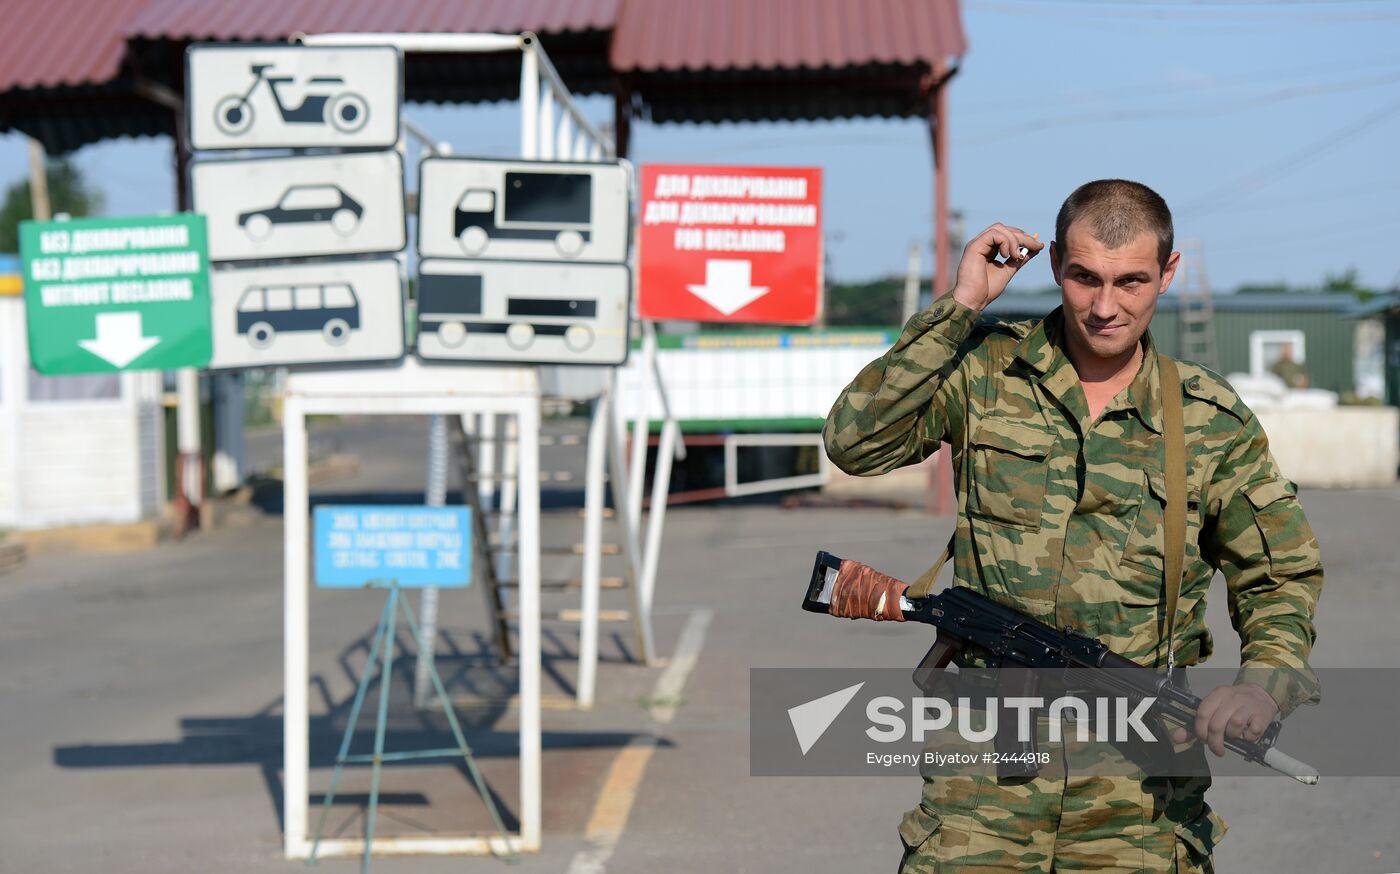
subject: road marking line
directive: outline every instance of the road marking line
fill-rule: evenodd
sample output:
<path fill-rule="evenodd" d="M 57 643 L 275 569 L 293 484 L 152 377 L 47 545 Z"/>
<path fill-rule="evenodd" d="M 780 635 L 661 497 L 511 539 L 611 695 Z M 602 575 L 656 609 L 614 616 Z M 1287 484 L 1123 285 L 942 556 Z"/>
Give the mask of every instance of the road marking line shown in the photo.
<path fill-rule="evenodd" d="M 705 634 L 714 614 L 712 609 L 700 608 L 691 612 L 681 632 L 674 654 L 658 678 L 651 697 L 654 702 L 650 708 L 653 730 L 633 737 L 614 759 L 585 831 L 585 839 L 590 846 L 574 854 L 567 874 L 604 874 L 606 865 L 620 840 L 649 762 L 660 740 L 660 728 L 673 720 L 681 703 L 681 693 L 703 647 Z"/>
<path fill-rule="evenodd" d="M 672 658 L 660 675 L 653 691 L 650 715 L 654 721 L 663 725 L 671 722 L 674 718 L 680 703 L 680 697 L 689 676 L 698 661 L 699 655 L 703 648 L 705 634 L 715 612 L 709 608 L 701 608 L 692 612 L 681 632 Z"/>
<path fill-rule="evenodd" d="M 658 737 L 654 734 L 636 735 L 618 754 L 612 764 L 585 832 L 585 839 L 595 846 L 616 844 L 625 826 L 646 768 L 657 746 Z"/>

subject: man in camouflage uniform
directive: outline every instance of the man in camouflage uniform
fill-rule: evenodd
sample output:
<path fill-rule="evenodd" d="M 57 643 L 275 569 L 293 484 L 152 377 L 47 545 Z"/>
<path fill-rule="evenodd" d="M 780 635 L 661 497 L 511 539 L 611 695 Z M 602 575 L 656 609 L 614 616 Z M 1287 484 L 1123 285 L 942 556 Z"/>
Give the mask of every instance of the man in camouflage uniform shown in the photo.
<path fill-rule="evenodd" d="M 1163 669 L 1165 457 L 1162 391 L 1182 392 L 1187 460 L 1187 537 L 1174 647 L 1177 666 L 1204 661 L 1213 647 L 1205 622 L 1207 586 L 1217 569 L 1225 575 L 1230 616 L 1241 639 L 1241 676 L 1205 697 L 1194 733 L 1220 756 L 1225 734 L 1256 739 L 1276 715 L 1317 699 L 1317 683 L 1306 662 L 1314 639 L 1313 617 L 1323 578 L 1317 545 L 1291 484 L 1278 472 L 1257 419 L 1220 376 L 1191 363 L 1179 363 L 1181 385 L 1163 386 L 1148 324 L 1178 265 L 1168 206 L 1145 185 L 1104 179 L 1076 190 L 1060 209 L 1049 257 L 1064 304 L 1039 322 L 997 324 L 978 315 L 1044 245 L 1018 228 L 994 224 L 966 245 L 954 290 L 911 319 L 892 349 L 865 367 L 836 401 L 825 426 L 826 451 L 848 474 L 874 475 L 925 459 L 943 443 L 953 446 L 960 510 L 954 550 L 955 581 L 1048 623 L 1094 636 L 1137 663 Z M 992 769 L 980 776 L 926 776 L 922 801 L 900 824 L 905 872 L 1032 871 L 1207 871 L 1225 823 L 1203 802 L 1209 777 L 1116 777 L 1075 773 L 1062 752 L 1056 764 L 1032 778 L 999 781 Z"/>

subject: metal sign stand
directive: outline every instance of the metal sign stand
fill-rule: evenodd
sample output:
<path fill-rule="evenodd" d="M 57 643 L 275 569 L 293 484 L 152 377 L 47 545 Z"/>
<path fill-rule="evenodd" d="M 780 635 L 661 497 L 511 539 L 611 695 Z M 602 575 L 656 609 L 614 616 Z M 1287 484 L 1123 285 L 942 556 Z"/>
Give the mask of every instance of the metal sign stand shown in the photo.
<path fill-rule="evenodd" d="M 513 865 L 521 860 L 509 841 L 494 799 L 476 765 L 440 676 L 430 659 L 428 663 L 428 671 L 434 689 L 443 705 L 445 715 L 458 746 L 454 747 L 408 751 L 386 752 L 384 748 L 389 697 L 393 674 L 394 643 L 400 608 L 408 624 L 412 638 L 419 652 L 424 650 L 424 641 L 408 603 L 399 599 L 400 590 L 396 581 L 371 581 L 367 587 L 388 589 L 389 593 L 371 645 L 368 662 L 357 688 L 329 787 L 325 797 L 307 864 L 316 862 L 328 817 L 345 764 L 371 763 L 371 787 L 367 809 L 361 872 L 369 873 L 379 795 L 380 776 L 383 762 L 462 756 L 475 786 L 495 825 L 501 842 L 492 849 L 505 855 Z M 350 755 L 349 751 L 370 682 L 375 673 L 376 661 L 382 662 L 378 672 L 380 684 L 373 753 Z"/>
<path fill-rule="evenodd" d="M 541 835 L 540 518 L 539 495 L 540 388 L 536 368 L 424 367 L 411 358 L 396 366 L 363 370 L 295 374 L 289 379 L 284 411 L 285 519 L 285 673 L 284 772 L 285 852 L 289 858 L 307 858 L 314 846 L 307 840 L 308 728 L 307 489 L 305 416 L 316 413 L 460 415 L 467 429 L 489 439 L 498 414 L 506 415 L 499 502 L 501 549 L 495 570 L 498 580 L 511 576 L 512 558 L 517 563 L 519 632 L 520 834 L 507 839 L 509 852 L 539 850 Z M 643 662 L 654 661 L 650 614 L 672 457 L 684 455 L 655 362 L 654 328 L 643 324 L 643 350 L 666 421 L 643 550 L 641 491 L 650 421 L 642 414 L 635 424 L 631 479 L 624 459 L 624 432 L 615 367 L 595 405 L 589 438 L 578 706 L 592 707 L 597 656 L 604 463 L 611 467 L 613 500 L 623 532 L 635 626 Z M 323 34 L 299 38 L 306 45 L 393 45 L 405 52 L 521 52 L 521 155 L 525 159 L 595 161 L 613 158 L 613 145 L 585 119 L 533 34 Z M 432 838 L 385 838 L 373 843 L 374 854 L 500 852 L 500 837 L 469 836 Z M 435 598 L 424 598 L 419 670 L 431 678 L 437 607 Z M 321 839 L 314 849 L 319 856 L 369 854 L 367 842 L 356 839 Z M 482 505 L 494 495 L 488 452 L 480 454 Z M 434 479 L 445 444 L 435 422 L 433 446 Z"/>
<path fill-rule="evenodd" d="M 374 854 L 472 854 L 537 851 L 541 841 L 540 596 L 539 432 L 540 414 L 537 371 L 531 368 L 426 366 L 409 358 L 394 367 L 295 373 L 289 377 L 284 405 L 284 644 L 284 770 L 285 854 L 290 858 L 309 858 L 313 845 L 308 839 L 309 727 L 309 505 L 306 416 L 311 414 L 430 415 L 507 415 L 518 424 L 518 474 L 527 487 L 518 490 L 518 527 L 515 542 L 519 573 L 519 630 L 520 832 L 502 842 L 500 836 L 414 837 L 381 838 L 373 843 Z M 357 838 L 322 839 L 316 851 L 322 857 L 364 854 L 367 842 Z M 419 649 L 432 646 L 425 638 Z"/>
<path fill-rule="evenodd" d="M 607 383 L 594 403 L 587 442 L 585 490 L 585 522 L 578 679 L 575 704 L 584 710 L 592 707 L 595 695 L 600 613 L 602 536 L 605 478 L 610 486 L 615 512 L 621 530 L 632 619 L 639 646 L 639 660 L 648 665 L 655 661 L 651 622 L 652 606 L 673 460 L 685 459 L 685 445 L 674 417 L 656 359 L 655 327 L 651 322 L 642 322 L 642 381 L 632 433 L 630 464 L 624 459 L 626 432 L 622 411 L 618 368 L 609 368 Z M 642 497 L 650 424 L 648 398 L 654 393 L 659 402 L 662 426 L 650 502 L 643 531 Z"/>

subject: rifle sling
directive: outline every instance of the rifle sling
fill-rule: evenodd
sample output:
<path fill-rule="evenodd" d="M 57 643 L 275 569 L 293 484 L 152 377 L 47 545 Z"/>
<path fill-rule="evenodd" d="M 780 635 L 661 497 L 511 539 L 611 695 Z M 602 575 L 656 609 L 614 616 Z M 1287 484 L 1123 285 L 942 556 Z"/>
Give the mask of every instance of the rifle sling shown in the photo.
<path fill-rule="evenodd" d="M 1165 475 L 1166 499 L 1164 543 L 1164 580 L 1166 600 L 1165 633 L 1164 638 L 1167 648 L 1167 672 L 1174 668 L 1174 629 L 1182 580 L 1185 545 L 1187 500 L 1186 457 L 1181 382 L 1174 360 L 1165 355 L 1158 354 L 1159 363 L 1165 445 Z"/>
<path fill-rule="evenodd" d="M 1186 457 L 1181 382 L 1175 362 L 1169 356 L 1158 354 L 1164 427 L 1166 499 L 1164 545 L 1165 625 L 1164 639 L 1167 649 L 1167 668 L 1169 672 L 1174 668 L 1174 629 L 1182 580 L 1185 544 L 1187 500 L 1186 489 Z M 910 598 L 922 598 L 931 595 L 937 575 L 952 555 L 956 531 L 934 563 L 907 589 L 906 596 Z"/>

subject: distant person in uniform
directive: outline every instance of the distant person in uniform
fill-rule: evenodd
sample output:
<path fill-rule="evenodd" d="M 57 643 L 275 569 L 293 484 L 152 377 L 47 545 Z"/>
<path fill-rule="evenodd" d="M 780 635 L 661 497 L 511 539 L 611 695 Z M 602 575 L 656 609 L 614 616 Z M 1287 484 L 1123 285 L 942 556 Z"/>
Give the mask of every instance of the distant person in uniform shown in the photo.
<path fill-rule="evenodd" d="M 1293 348 L 1291 344 L 1282 346 L 1280 358 L 1269 368 L 1271 373 L 1279 377 L 1289 389 L 1304 389 L 1309 387 L 1309 380 L 1305 368 L 1293 359 Z"/>
<path fill-rule="evenodd" d="M 1189 362 L 1178 363 L 1179 382 L 1165 385 L 1148 325 L 1178 266 L 1169 208 L 1157 193 L 1137 182 L 1101 179 L 1074 190 L 1058 213 L 1049 261 L 1064 303 L 1042 320 L 1001 324 L 980 315 L 1044 244 L 1018 228 L 995 223 L 965 246 L 954 290 L 911 319 L 892 348 L 861 371 L 832 407 L 824 429 L 826 451 L 839 469 L 868 476 L 924 460 L 944 443 L 951 445 L 960 503 L 954 546 L 955 582 L 1050 624 L 1091 635 L 1138 664 L 1165 670 L 1169 646 L 1178 665 L 1196 665 L 1212 652 L 1204 599 L 1214 573 L 1223 572 L 1230 615 L 1241 639 L 1241 671 L 1234 685 L 1219 687 L 1204 698 L 1194 734 L 1220 756 L 1226 734 L 1256 740 L 1274 718 L 1318 697 L 1318 684 L 1308 664 L 1323 574 L 1318 547 L 1292 484 L 1280 474 L 1256 417 L 1219 375 Z M 904 873 L 1026 871 L 1211 872 L 1213 848 L 1226 827 L 1204 800 L 1210 777 L 1109 776 L 1076 772 L 1062 757 L 1033 778 L 998 780 L 994 765 L 981 775 L 943 775 L 926 768 L 922 801 L 900 823 Z M 1165 391 L 1182 394 L 1187 465 L 1187 534 L 1175 640 L 1164 640 Z M 1203 767 L 1205 755 L 1199 743 L 1181 755 Z"/>

